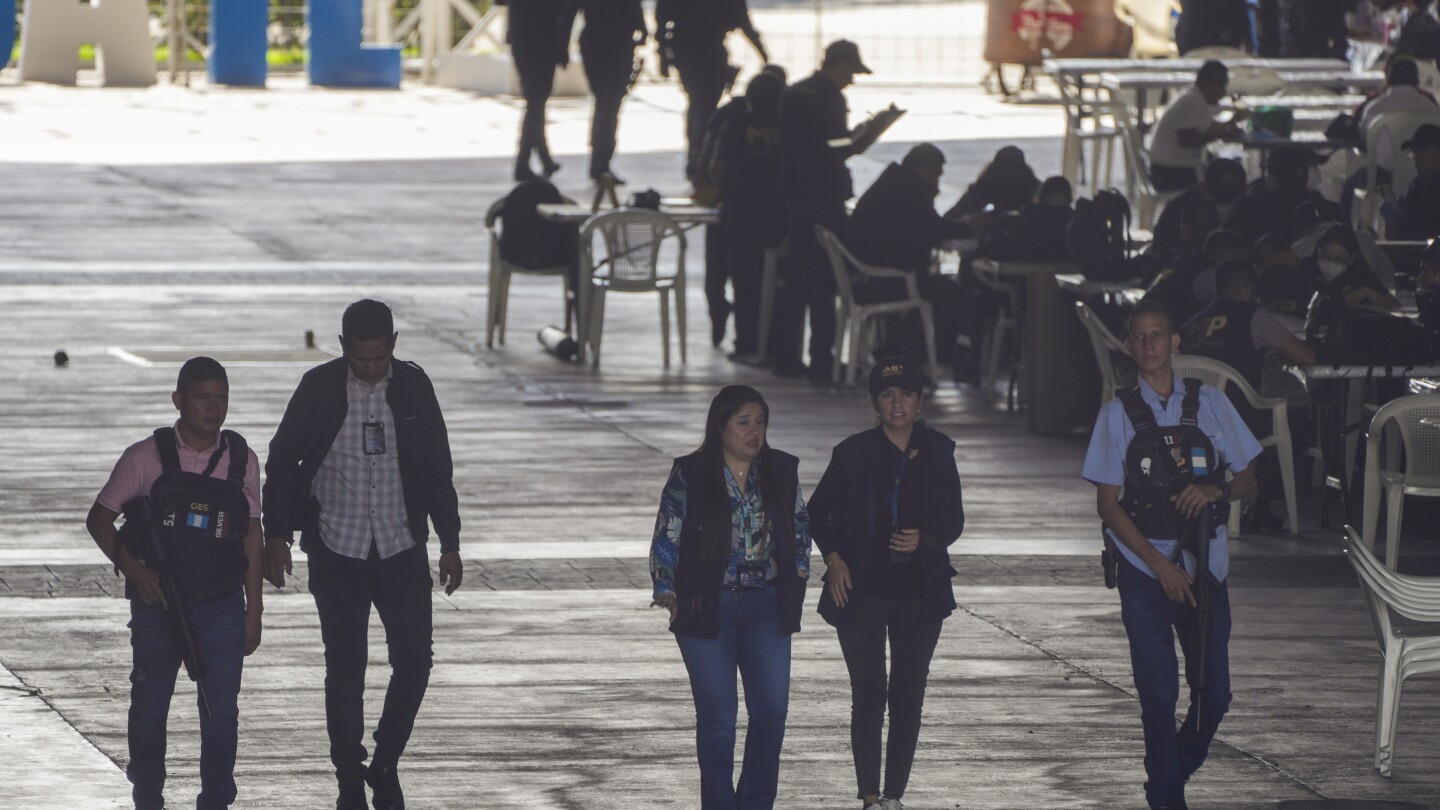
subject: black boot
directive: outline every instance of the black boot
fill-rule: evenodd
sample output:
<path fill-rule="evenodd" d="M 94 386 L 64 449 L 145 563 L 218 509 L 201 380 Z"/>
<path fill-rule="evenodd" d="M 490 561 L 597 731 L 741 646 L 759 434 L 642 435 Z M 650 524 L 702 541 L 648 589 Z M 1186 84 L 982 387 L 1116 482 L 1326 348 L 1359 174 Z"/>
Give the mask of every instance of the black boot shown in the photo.
<path fill-rule="evenodd" d="M 387 765 L 383 766 L 372 763 L 369 768 L 365 780 L 373 790 L 373 801 L 375 810 L 404 810 L 404 800 L 395 765 Z"/>
<path fill-rule="evenodd" d="M 339 789 L 339 795 L 336 802 L 336 810 L 369 810 L 364 783 L 358 783 L 340 784 Z"/>

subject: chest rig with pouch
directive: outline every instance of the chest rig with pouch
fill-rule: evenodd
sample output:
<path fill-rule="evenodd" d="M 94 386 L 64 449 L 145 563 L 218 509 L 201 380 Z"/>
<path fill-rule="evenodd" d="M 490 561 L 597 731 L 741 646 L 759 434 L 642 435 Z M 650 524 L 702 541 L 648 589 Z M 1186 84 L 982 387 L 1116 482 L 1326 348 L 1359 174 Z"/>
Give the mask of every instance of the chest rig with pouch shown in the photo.
<path fill-rule="evenodd" d="M 1180 423 L 1172 427 L 1159 427 L 1151 409 L 1141 395 L 1138 387 L 1120 390 L 1117 394 L 1136 433 L 1126 450 L 1124 492 L 1120 503 L 1142 534 L 1151 539 L 1180 539 L 1183 533 L 1184 520 L 1170 499 L 1191 484 L 1208 485 L 1223 481 L 1226 470 L 1209 438 L 1198 426 L 1200 379 L 1185 378 Z M 1229 502 L 1215 503 L 1214 525 L 1223 525 L 1229 514 Z"/>
<path fill-rule="evenodd" d="M 248 561 L 243 546 L 249 527 L 249 504 L 243 489 L 249 451 L 245 439 L 229 429 L 223 431 L 203 473 L 188 472 L 181 467 L 174 429 L 166 427 L 153 432 L 163 469 L 147 496 L 140 496 L 125 505 L 126 523 L 121 532 L 133 555 L 148 567 L 155 567 L 157 561 L 144 551 L 147 545 L 134 535 L 140 531 L 151 531 L 165 565 L 162 574 L 170 578 L 187 605 L 225 597 L 242 587 Z M 211 477 L 228 446 L 229 462 L 225 478 Z"/>

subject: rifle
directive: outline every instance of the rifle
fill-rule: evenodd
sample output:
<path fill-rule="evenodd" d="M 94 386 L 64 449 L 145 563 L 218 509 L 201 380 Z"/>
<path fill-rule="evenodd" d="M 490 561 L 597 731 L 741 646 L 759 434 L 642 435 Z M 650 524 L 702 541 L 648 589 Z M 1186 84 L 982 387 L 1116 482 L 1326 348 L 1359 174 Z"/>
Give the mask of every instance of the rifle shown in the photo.
<path fill-rule="evenodd" d="M 1214 514 L 1212 505 L 1205 505 L 1197 516 L 1188 522 L 1186 529 L 1191 542 L 1181 545 L 1191 548 L 1196 557 L 1197 567 L 1193 590 L 1197 604 L 1196 619 L 1196 649 L 1186 654 L 1186 680 L 1192 691 L 1192 703 L 1199 718 L 1204 691 L 1211 685 L 1210 670 L 1213 609 L 1213 596 L 1216 583 L 1209 567 Z"/>
<path fill-rule="evenodd" d="M 188 677 L 195 683 L 207 716 L 212 716 L 202 679 L 206 672 L 183 599 L 173 578 L 167 573 L 168 567 L 163 546 L 157 538 L 151 512 L 151 505 L 149 496 L 140 496 L 125 505 L 125 523 L 121 531 L 127 536 L 133 552 L 137 550 L 136 558 L 159 575 L 161 586 L 167 605 L 166 612 L 171 616 L 173 629 L 181 645 L 181 657 Z"/>

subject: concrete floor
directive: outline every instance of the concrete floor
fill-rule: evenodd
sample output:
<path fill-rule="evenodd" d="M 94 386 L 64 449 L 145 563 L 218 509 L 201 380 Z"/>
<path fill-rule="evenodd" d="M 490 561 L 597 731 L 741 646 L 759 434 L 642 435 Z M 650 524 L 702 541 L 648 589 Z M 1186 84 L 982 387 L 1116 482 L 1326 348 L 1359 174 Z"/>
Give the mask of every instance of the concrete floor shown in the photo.
<path fill-rule="evenodd" d="M 325 356 L 302 348 L 306 330 L 331 347 L 344 304 L 367 295 L 395 306 L 401 356 L 419 361 L 435 380 L 450 427 L 464 522 L 465 586 L 453 596 L 435 595 L 437 668 L 402 772 L 412 808 L 694 808 L 693 707 L 678 653 L 649 601 L 644 559 L 668 460 L 695 447 L 712 392 L 731 381 L 760 386 L 772 405 L 771 443 L 800 456 L 803 489 L 812 489 L 835 441 L 870 424 L 863 393 L 790 381 L 729 362 L 706 342 L 698 244 L 691 252 L 690 362 L 661 368 L 654 298 L 612 299 L 601 369 L 566 365 L 539 351 L 533 332 L 560 317 L 558 284 L 541 278 L 514 280 L 507 346 L 485 350 L 485 206 L 506 189 L 516 103 L 427 88 L 388 93 L 314 91 L 279 80 L 267 91 L 66 89 L 2 84 L 0 122 L 8 136 L 0 172 L 0 285 L 9 380 L 0 400 L 0 604 L 0 808 L 126 807 L 127 608 L 82 527 L 83 516 L 122 448 L 174 416 L 167 398 L 180 357 L 215 353 L 231 368 L 231 426 L 262 450 L 301 372 Z M 1140 729 L 1116 595 L 1099 585 L 1092 488 L 1078 477 L 1085 437 L 1038 439 L 979 391 L 945 386 L 925 404 L 927 418 L 955 438 L 969 520 L 956 552 L 958 613 L 947 623 L 932 671 L 923 737 L 906 805 L 915 808 L 1143 807 Z M 1440 689 L 1432 676 L 1407 685 L 1393 779 L 1371 771 L 1378 654 L 1362 600 L 1331 532 L 1317 530 L 1315 501 L 1305 502 L 1304 536 L 1235 540 L 1233 706 L 1207 765 L 1190 785 L 1194 808 L 1425 806 L 1440 799 Z M 246 666 L 238 776 L 241 808 L 318 808 L 334 801 L 324 734 L 319 636 L 312 600 L 294 584 L 266 596 L 266 642 Z M 1042 175 L 1058 166 L 1058 109 L 1003 104 L 970 90 L 861 89 L 852 94 L 852 110 L 876 109 L 897 94 L 911 110 L 876 154 L 852 161 L 860 188 L 913 140 L 936 139 L 952 158 L 940 205 L 947 205 L 998 144 L 1023 143 Z M 853 808 L 846 678 L 833 633 L 811 612 L 797 640 L 780 808 Z M 672 87 L 643 86 L 626 106 L 617 171 L 638 187 L 678 192 L 681 99 Z M 180 684 L 170 726 L 171 804 L 185 807 L 197 788 L 198 737 L 189 683 Z M 552 105 L 551 132 L 565 191 L 582 197 L 586 105 L 565 100 Z M 385 653 L 376 621 L 368 682 L 383 687 Z M 72 363 L 56 369 L 50 355 L 63 347 Z"/>

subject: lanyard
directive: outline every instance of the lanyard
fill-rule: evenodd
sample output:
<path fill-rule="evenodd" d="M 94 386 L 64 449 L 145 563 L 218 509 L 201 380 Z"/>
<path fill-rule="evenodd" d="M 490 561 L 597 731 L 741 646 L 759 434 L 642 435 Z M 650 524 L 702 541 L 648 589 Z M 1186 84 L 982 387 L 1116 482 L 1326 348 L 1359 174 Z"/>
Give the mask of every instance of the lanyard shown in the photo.
<path fill-rule="evenodd" d="M 890 493 L 890 511 L 893 530 L 898 531 L 899 527 L 898 511 L 900 490 L 909 455 L 903 452 Z"/>

